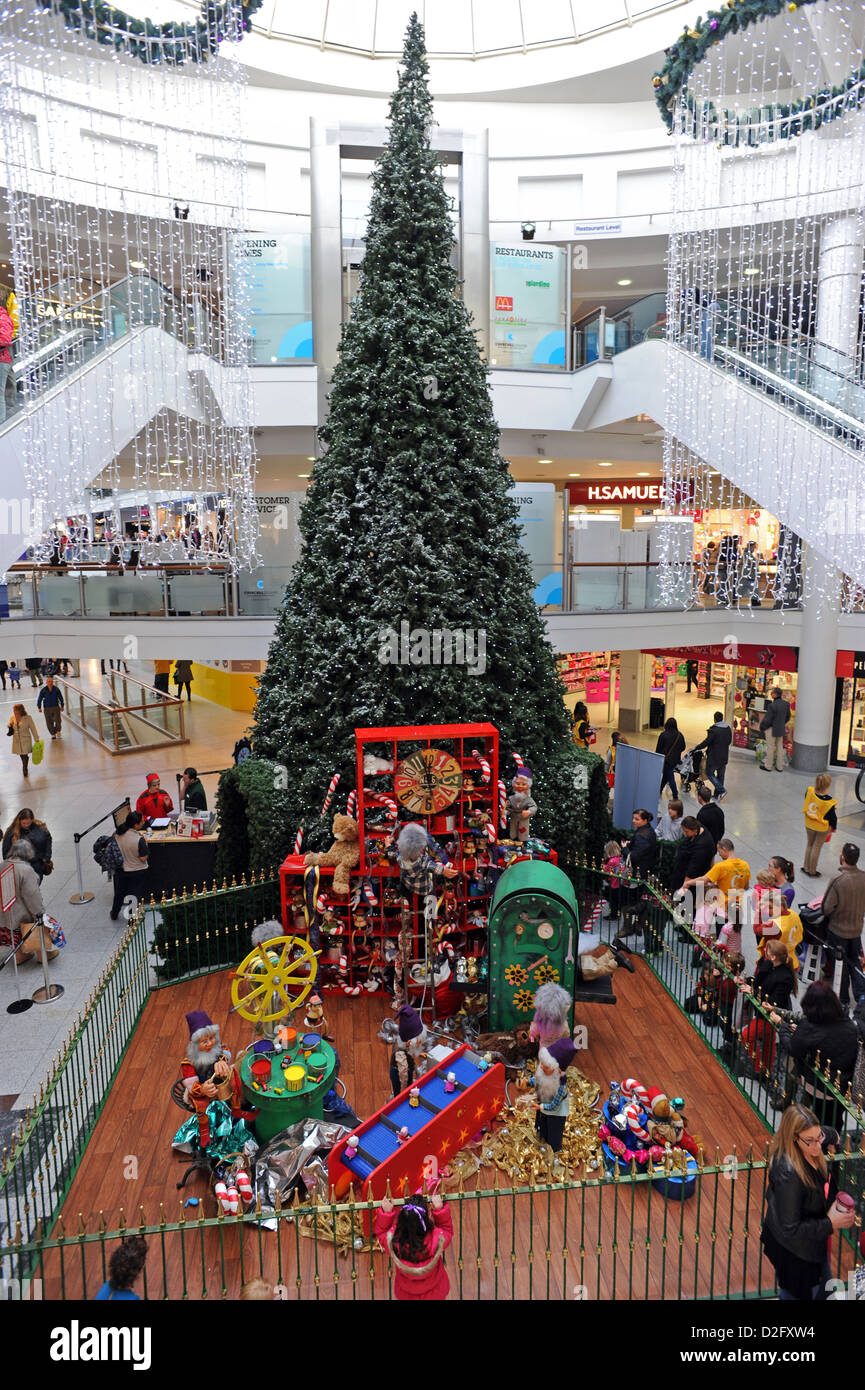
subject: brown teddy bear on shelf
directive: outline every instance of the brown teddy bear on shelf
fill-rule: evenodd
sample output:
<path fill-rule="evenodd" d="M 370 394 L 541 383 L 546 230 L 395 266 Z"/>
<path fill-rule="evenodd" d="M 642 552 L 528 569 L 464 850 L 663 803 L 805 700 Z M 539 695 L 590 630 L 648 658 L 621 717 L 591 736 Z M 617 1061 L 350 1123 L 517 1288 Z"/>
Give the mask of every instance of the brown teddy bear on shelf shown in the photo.
<path fill-rule="evenodd" d="M 334 868 L 332 890 L 334 894 L 347 895 L 350 887 L 350 871 L 358 866 L 360 858 L 358 839 L 358 826 L 355 819 L 346 815 L 336 814 L 333 820 L 334 842 L 325 853 L 306 853 L 305 864 Z"/>

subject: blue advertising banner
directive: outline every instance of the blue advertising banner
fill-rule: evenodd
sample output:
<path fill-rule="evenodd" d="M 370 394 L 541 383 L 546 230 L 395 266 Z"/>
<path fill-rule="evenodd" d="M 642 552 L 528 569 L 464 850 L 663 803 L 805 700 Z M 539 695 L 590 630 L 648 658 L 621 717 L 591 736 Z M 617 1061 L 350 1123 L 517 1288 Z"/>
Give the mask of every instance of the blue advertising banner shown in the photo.
<path fill-rule="evenodd" d="M 254 365 L 268 365 L 313 360 L 313 332 L 311 316 L 310 240 L 308 235 L 299 233 L 252 233 L 235 236 L 235 257 L 236 271 L 242 282 L 242 290 L 248 297 L 251 314 L 250 362 Z"/>
<path fill-rule="evenodd" d="M 561 565 L 555 562 L 556 489 L 555 483 L 523 483 L 514 481 L 510 486 L 509 492 L 519 508 L 519 523 L 521 527 L 521 543 L 531 560 L 534 585 L 533 599 L 538 606 L 562 604 Z"/>
<path fill-rule="evenodd" d="M 638 809 L 645 809 L 651 812 L 653 828 L 657 823 L 657 811 L 663 767 L 663 755 L 620 742 L 617 746 L 615 772 L 613 823 L 617 828 L 631 830 L 633 813 Z"/>
<path fill-rule="evenodd" d="M 560 247 L 525 243 L 509 244 L 493 242 L 491 246 L 491 364 L 500 367 L 565 370 L 566 274 L 565 250 Z"/>

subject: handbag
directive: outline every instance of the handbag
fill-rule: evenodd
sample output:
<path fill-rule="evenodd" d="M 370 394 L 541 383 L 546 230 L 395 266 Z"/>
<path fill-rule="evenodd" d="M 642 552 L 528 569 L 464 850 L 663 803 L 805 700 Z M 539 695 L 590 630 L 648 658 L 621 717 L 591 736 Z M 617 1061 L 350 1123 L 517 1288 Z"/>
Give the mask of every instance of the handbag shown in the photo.
<path fill-rule="evenodd" d="M 52 860 L 49 859 L 44 861 L 43 866 L 43 876 L 47 876 L 53 873 L 54 867 Z"/>
<path fill-rule="evenodd" d="M 44 753 L 44 741 L 38 738 L 34 743 L 31 750 L 31 756 L 34 765 L 39 765 L 43 759 Z"/>

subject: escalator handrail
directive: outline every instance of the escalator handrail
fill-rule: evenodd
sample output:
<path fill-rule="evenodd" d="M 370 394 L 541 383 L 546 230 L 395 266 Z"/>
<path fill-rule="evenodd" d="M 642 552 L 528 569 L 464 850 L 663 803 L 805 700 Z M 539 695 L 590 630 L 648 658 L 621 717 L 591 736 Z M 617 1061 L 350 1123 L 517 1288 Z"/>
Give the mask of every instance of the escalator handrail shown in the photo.
<path fill-rule="evenodd" d="M 865 423 L 836 409 L 823 399 L 806 390 L 788 378 L 771 371 L 744 354 L 718 344 L 712 344 L 713 360 L 735 364 L 735 369 L 745 371 L 760 379 L 765 379 L 773 388 L 779 396 L 788 396 L 807 406 L 814 415 L 822 417 L 844 428 L 846 434 L 856 434 L 865 446 Z"/>

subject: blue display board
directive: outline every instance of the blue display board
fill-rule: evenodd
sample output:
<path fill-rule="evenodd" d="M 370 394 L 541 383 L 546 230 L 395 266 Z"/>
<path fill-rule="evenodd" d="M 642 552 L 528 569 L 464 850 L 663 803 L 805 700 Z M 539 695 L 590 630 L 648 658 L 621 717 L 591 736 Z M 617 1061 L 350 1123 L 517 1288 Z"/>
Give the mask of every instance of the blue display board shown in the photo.
<path fill-rule="evenodd" d="M 491 246 L 491 364 L 501 368 L 564 369 L 566 358 L 565 330 L 566 322 L 566 273 L 565 250 L 560 247 L 526 243 L 508 244 L 493 242 Z"/>
<path fill-rule="evenodd" d="M 236 236 L 234 240 L 236 272 L 241 282 L 242 292 L 248 299 L 251 317 L 251 362 L 255 365 L 269 365 L 312 360 L 314 351 L 311 311 L 310 260 L 310 238 L 307 234 L 287 233 L 252 233 Z"/>
<path fill-rule="evenodd" d="M 632 745 L 619 743 L 616 752 L 613 821 L 617 828 L 631 829 L 634 810 L 645 809 L 651 812 L 654 826 L 657 819 L 657 810 L 664 760 L 662 755 Z"/>

